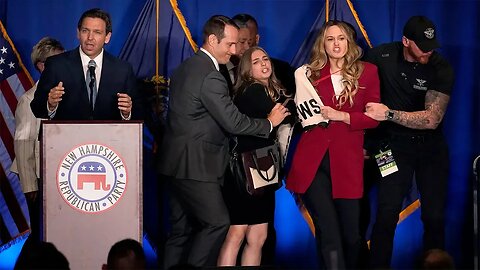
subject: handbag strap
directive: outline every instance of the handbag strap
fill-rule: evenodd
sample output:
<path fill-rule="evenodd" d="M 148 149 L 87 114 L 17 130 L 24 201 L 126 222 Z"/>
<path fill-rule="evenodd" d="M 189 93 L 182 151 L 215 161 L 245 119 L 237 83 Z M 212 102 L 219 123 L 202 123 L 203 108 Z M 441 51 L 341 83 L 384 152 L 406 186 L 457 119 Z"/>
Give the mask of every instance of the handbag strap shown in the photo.
<path fill-rule="evenodd" d="M 236 149 L 238 145 L 238 140 L 237 136 L 231 136 L 230 138 L 234 143 L 234 144 L 231 150 L 232 153 L 237 151 L 236 150 Z"/>
<path fill-rule="evenodd" d="M 270 148 L 268 151 L 268 155 L 272 158 L 274 166 L 274 171 L 271 177 L 269 179 L 268 175 L 268 171 L 266 172 L 266 176 L 264 176 L 259 168 L 257 160 L 257 156 L 255 152 L 253 152 L 253 156 L 252 154 L 254 164 L 257 171 L 262 178 L 263 179 L 268 182 L 274 180 L 277 174 L 277 167 L 274 165 L 279 161 L 276 161 L 276 159 L 273 154 L 273 152 Z"/>
<path fill-rule="evenodd" d="M 332 73 L 330 73 L 322 77 L 315 81 L 312 81 L 309 76 L 309 73 L 311 73 L 311 71 L 309 68 L 305 73 L 307 77 L 310 82 L 314 87 L 315 90 L 319 96 L 320 98 L 320 94 L 316 86 L 318 86 L 320 83 L 329 78 L 333 75 L 340 72 L 341 70 L 341 69 L 336 71 Z"/>

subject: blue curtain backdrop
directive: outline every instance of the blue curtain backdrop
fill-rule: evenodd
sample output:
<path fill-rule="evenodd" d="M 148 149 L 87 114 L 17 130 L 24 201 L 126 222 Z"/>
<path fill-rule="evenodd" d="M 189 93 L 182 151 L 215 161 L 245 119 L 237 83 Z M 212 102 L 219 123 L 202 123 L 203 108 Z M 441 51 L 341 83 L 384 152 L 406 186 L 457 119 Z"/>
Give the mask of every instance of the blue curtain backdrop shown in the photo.
<path fill-rule="evenodd" d="M 480 0 L 351 0 L 374 46 L 400 39 L 404 23 L 411 15 L 426 15 L 436 23 L 438 36 L 443 48 L 439 50 L 452 64 L 456 73 L 456 80 L 444 126 L 450 148 L 450 162 L 451 166 L 449 196 L 447 211 L 447 250 L 454 256 L 458 266 L 472 266 L 472 208 L 471 204 L 472 162 L 474 157 L 480 153 L 480 122 L 479 118 L 480 86 L 476 76 L 479 72 L 480 52 Z M 76 25 L 81 12 L 92 7 L 99 7 L 109 11 L 113 20 L 113 36 L 106 49 L 118 56 L 147 0 L 108 1 L 104 0 L 48 0 L 0 0 L 0 17 L 33 78 L 38 80 L 38 75 L 29 61 L 30 50 L 40 38 L 47 35 L 57 38 L 69 49 L 77 46 Z M 197 44 L 201 43 L 201 28 L 206 19 L 214 14 L 234 15 L 238 13 L 249 13 L 256 17 L 260 26 L 260 44 L 274 57 L 291 62 L 324 5 L 325 0 L 179 0 L 178 5 Z M 276 218 L 279 242 L 278 252 L 296 260 L 300 264 L 309 264 L 314 255 L 311 251 L 314 244 L 307 228 L 287 191 L 281 190 L 278 194 Z M 411 266 L 412 260 L 420 250 L 418 244 L 421 240 L 421 225 L 418 211 L 400 225 L 397 231 L 394 265 L 399 268 Z M 169 4 L 168 0 L 160 0 L 164 4 Z"/>

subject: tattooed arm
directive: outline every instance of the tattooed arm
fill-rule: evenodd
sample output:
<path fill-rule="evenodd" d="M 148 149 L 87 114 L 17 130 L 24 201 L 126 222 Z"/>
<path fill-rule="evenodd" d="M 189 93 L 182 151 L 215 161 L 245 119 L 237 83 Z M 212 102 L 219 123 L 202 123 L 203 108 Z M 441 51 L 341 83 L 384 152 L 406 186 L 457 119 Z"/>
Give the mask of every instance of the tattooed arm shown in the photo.
<path fill-rule="evenodd" d="M 399 111 L 393 110 L 394 114 L 392 121 L 403 126 L 415 129 L 435 129 L 441 122 L 446 111 L 449 100 L 449 96 L 445 94 L 435 91 L 431 90 L 427 91 L 425 99 L 425 110 L 422 111 L 410 112 Z"/>
<path fill-rule="evenodd" d="M 425 99 L 425 110 L 420 111 L 410 112 L 391 110 L 393 113 L 393 119 L 388 120 L 393 122 L 412 129 L 435 129 L 439 125 L 443 118 L 449 101 L 449 96 L 440 92 L 432 90 L 428 90 Z M 387 116 L 389 109 L 386 105 L 379 103 L 368 103 L 366 106 L 366 115 L 378 121 L 383 121 L 387 120 Z"/>

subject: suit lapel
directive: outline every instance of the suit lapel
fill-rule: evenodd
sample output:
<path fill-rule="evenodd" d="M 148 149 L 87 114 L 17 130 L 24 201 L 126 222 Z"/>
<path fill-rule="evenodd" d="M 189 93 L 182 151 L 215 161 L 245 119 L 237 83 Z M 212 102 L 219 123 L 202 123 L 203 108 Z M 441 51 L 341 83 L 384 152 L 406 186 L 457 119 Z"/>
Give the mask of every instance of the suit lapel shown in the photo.
<path fill-rule="evenodd" d="M 124 92 L 128 89 L 115 89 L 112 87 L 114 79 L 119 76 L 118 71 L 115 67 L 114 61 L 112 56 L 104 50 L 103 55 L 101 76 L 99 84 L 97 90 L 98 88 L 97 96 L 95 101 L 95 105 L 97 104 L 101 104 L 107 100 L 110 101 L 113 95 L 115 100 L 117 99 L 116 96 L 117 92 Z M 95 110 L 98 108 L 95 106 Z"/>
<path fill-rule="evenodd" d="M 85 76 L 79 50 L 80 50 L 78 46 L 77 48 L 73 50 L 69 57 L 70 62 L 73 64 L 69 65 L 72 69 L 72 75 L 74 79 L 74 80 L 80 89 L 81 94 L 80 95 L 81 99 L 80 102 L 87 104 L 89 104 L 89 100 L 88 93 L 85 80 Z M 67 88 L 66 91 L 68 91 Z"/>
<path fill-rule="evenodd" d="M 197 53 L 197 55 L 205 60 L 207 60 L 210 65 L 211 68 L 215 70 L 217 70 L 213 61 L 208 55 L 201 50 L 200 49 Z"/>
<path fill-rule="evenodd" d="M 105 81 L 106 83 L 107 78 L 114 78 L 111 76 L 113 76 L 111 67 L 112 67 L 110 59 L 106 51 L 104 49 L 101 76 L 100 81 L 98 87 L 97 97 L 94 104 L 98 104 L 102 100 L 104 99 L 105 95 L 107 95 L 106 91 L 108 91 L 108 86 L 107 88 Z M 97 106 L 94 107 L 97 108 Z M 117 90 L 120 91 L 122 90 Z"/>

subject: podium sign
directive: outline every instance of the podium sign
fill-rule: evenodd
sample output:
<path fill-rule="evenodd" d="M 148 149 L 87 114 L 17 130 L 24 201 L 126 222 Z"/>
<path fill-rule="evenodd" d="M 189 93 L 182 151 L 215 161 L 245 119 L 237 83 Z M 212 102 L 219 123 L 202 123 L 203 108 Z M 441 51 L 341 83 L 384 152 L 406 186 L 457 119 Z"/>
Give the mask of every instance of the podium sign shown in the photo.
<path fill-rule="evenodd" d="M 68 258 L 71 269 L 100 269 L 102 264 L 106 262 L 109 249 L 117 241 L 129 238 L 142 242 L 142 122 L 90 122 L 80 123 L 52 121 L 43 121 L 42 125 L 43 131 L 42 141 L 43 197 L 43 226 L 44 240 L 52 243 Z"/>

